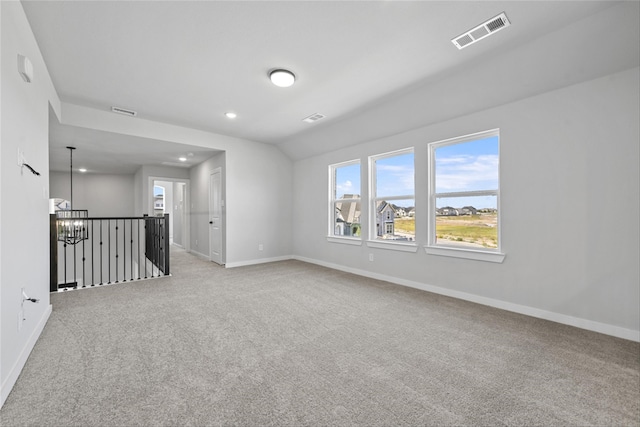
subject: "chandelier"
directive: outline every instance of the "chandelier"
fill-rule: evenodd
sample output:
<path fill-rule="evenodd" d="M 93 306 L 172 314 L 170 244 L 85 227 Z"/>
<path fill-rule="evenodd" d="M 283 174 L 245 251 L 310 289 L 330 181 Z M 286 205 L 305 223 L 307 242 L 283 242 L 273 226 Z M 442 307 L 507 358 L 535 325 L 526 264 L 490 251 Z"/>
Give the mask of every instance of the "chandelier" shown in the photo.
<path fill-rule="evenodd" d="M 76 147 L 65 147 L 70 150 L 70 201 L 69 210 L 60 210 L 56 212 L 57 226 L 57 240 L 69 245 L 75 245 L 80 242 L 88 239 L 88 210 L 73 210 L 73 171 L 72 154 Z"/>

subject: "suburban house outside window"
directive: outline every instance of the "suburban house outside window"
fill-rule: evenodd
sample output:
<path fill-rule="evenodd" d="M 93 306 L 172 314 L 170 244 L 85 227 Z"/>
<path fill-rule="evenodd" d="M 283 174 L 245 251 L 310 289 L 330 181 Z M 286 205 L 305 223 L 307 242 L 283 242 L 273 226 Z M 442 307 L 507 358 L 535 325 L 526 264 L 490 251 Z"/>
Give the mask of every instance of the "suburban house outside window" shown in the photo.
<path fill-rule="evenodd" d="M 330 227 L 329 236 L 340 237 L 361 238 L 361 226 L 360 222 L 361 212 L 360 160 L 355 160 L 348 162 L 332 165 L 329 168 L 330 180 Z"/>
<path fill-rule="evenodd" d="M 501 252 L 500 240 L 499 129 L 475 134 L 429 144 L 430 187 L 429 198 L 429 237 L 426 249 L 429 253 L 500 262 L 505 258 Z"/>
<path fill-rule="evenodd" d="M 370 241 L 398 243 L 415 243 L 415 218 L 413 214 L 409 215 L 408 212 L 415 212 L 414 155 L 413 148 L 370 157 L 371 196 L 370 221 Z"/>

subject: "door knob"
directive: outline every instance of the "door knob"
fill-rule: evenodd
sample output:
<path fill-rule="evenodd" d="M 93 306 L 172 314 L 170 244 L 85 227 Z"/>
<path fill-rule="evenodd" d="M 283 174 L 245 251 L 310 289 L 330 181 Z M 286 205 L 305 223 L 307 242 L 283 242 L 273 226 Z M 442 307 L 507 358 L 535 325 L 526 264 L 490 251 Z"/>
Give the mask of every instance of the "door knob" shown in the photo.
<path fill-rule="evenodd" d="M 209 224 L 213 224 L 213 221 L 209 221 Z"/>

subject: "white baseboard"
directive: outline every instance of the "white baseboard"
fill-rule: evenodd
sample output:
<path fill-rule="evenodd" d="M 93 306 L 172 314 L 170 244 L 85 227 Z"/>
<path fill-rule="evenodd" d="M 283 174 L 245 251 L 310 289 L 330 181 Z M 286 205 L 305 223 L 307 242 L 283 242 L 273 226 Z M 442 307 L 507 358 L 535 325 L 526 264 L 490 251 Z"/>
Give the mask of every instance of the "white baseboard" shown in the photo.
<path fill-rule="evenodd" d="M 0 408 L 2 407 L 16 382 L 30 354 L 42 332 L 52 312 L 52 305 L 49 305 L 45 311 L 37 324 L 19 355 L 19 356 L 4 382 L 0 386 Z"/>
<path fill-rule="evenodd" d="M 295 257 L 290 255 L 285 256 L 275 257 L 270 258 L 254 259 L 255 260 L 242 261 L 230 263 L 225 264 L 225 268 L 232 268 L 260 264 L 274 262 L 295 259 Z"/>
<path fill-rule="evenodd" d="M 322 261 L 298 256 L 291 257 L 298 260 L 358 275 L 418 289 L 480 304 L 559 323 L 633 341 L 640 342 L 640 331 L 571 316 L 527 306 L 517 304 L 444 288 L 362 270 Z"/>
<path fill-rule="evenodd" d="M 210 261 L 210 257 L 192 249 L 188 251 L 186 251 L 204 260 L 209 261 Z"/>

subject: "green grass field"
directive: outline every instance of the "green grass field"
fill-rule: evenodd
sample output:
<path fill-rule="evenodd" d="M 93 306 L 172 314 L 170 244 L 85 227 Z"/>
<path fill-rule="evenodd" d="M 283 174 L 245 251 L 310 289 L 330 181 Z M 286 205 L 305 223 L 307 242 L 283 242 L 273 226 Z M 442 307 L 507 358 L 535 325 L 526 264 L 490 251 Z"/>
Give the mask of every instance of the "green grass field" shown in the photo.
<path fill-rule="evenodd" d="M 452 244 L 461 243 L 466 245 L 470 244 L 490 248 L 496 248 L 498 236 L 497 223 L 497 215 L 494 213 L 490 214 L 482 214 L 466 216 L 436 217 L 436 236 L 438 240 L 445 240 Z M 395 232 L 400 233 L 415 234 L 415 218 L 395 219 Z"/>
<path fill-rule="evenodd" d="M 450 242 L 462 242 L 489 248 L 496 248 L 498 236 L 497 221 L 497 214 L 479 214 L 470 216 L 436 217 L 436 236 L 438 240 L 446 240 Z"/>

